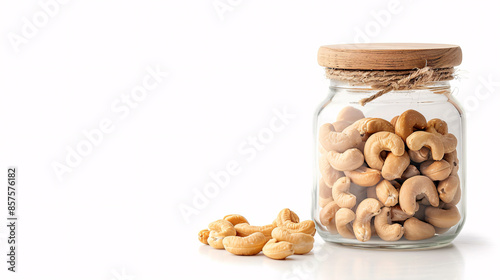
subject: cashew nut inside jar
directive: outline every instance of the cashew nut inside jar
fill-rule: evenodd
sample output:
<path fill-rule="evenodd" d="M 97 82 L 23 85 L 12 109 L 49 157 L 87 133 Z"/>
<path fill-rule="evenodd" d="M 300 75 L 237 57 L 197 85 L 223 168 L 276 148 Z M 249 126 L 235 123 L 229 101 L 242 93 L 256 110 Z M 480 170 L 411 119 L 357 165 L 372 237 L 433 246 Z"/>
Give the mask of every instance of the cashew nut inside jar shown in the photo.
<path fill-rule="evenodd" d="M 462 229 L 466 213 L 465 204 L 464 113 L 452 94 L 456 69 L 463 59 L 460 46 L 440 44 L 348 44 L 321 46 L 318 53 L 318 64 L 325 68 L 325 73 L 330 82 L 328 94 L 316 110 L 314 122 L 314 177 L 312 207 L 312 215 L 319 235 L 326 241 L 352 246 L 371 248 L 420 249 L 442 247 L 450 244 Z"/>

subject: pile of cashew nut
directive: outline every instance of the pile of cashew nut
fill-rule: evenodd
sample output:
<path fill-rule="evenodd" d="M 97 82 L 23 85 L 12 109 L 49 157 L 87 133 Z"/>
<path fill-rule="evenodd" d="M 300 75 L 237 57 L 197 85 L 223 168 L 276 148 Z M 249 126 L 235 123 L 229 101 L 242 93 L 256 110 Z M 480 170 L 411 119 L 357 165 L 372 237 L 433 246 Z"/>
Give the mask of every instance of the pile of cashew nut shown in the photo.
<path fill-rule="evenodd" d="M 414 110 L 408 110 L 388 121 L 380 118 L 366 118 L 361 111 L 352 107 L 346 107 L 338 114 L 336 122 L 322 124 L 318 132 L 319 151 L 319 169 L 321 176 L 318 189 L 319 223 L 332 234 L 365 242 L 375 235 L 385 241 L 397 241 L 403 237 L 407 240 L 423 240 L 445 232 L 462 220 L 457 205 L 461 198 L 460 180 L 458 175 L 457 138 L 449 132 L 447 123 L 440 119 L 427 120 L 422 114 Z"/>
<path fill-rule="evenodd" d="M 314 241 L 314 235 L 316 231 L 314 222 L 310 220 L 300 221 L 298 215 L 286 207 L 278 215 L 272 224 L 261 226 L 250 225 L 245 217 L 237 214 L 228 215 L 221 219 L 213 222 L 208 225 L 208 229 L 201 230 L 198 235 L 199 241 L 216 249 L 224 249 L 229 252 L 236 255 L 255 255 L 262 251 L 264 255 L 272 259 L 280 260 L 285 258 L 294 254 L 300 255 L 309 253 L 313 249 Z"/>

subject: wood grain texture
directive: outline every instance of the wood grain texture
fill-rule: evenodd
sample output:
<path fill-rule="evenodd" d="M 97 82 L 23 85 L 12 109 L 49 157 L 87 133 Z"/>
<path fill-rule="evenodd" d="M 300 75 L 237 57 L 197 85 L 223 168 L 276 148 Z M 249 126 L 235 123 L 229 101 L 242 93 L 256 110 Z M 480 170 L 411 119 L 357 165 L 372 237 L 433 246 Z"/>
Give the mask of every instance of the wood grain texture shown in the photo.
<path fill-rule="evenodd" d="M 349 44 L 329 45 L 320 47 L 318 54 L 318 61 L 319 65 L 330 68 L 345 69 L 374 70 L 408 70 L 428 66 L 432 68 L 446 68 L 460 65 L 462 58 L 462 52 L 460 47 L 456 45 L 440 44 L 408 43 L 368 43 L 366 44 Z"/>

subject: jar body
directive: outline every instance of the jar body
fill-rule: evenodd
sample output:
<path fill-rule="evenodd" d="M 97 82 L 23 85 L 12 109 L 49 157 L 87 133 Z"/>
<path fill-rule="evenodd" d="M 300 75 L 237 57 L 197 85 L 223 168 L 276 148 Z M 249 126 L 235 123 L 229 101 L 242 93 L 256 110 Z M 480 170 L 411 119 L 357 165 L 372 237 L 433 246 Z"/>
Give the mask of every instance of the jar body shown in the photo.
<path fill-rule="evenodd" d="M 316 113 L 314 121 L 315 144 L 314 151 L 314 179 L 312 213 L 319 235 L 326 241 L 355 246 L 377 248 L 412 249 L 433 248 L 447 245 L 457 236 L 463 226 L 466 214 L 465 203 L 465 172 L 464 113 L 450 95 L 450 86 L 448 82 L 437 82 L 417 89 L 392 91 L 368 103 L 364 106 L 359 105 L 360 100 L 371 96 L 378 91 L 368 87 L 350 86 L 344 83 L 332 80 L 328 97 L 322 103 Z M 444 142 L 451 138 L 451 144 L 444 143 L 444 154 L 440 157 L 438 147 L 432 154 L 433 146 L 426 142 L 421 149 L 409 148 L 408 141 L 426 133 L 433 134 Z M 375 138 L 385 139 L 393 134 L 398 143 L 403 143 L 404 155 L 395 155 L 390 143 L 383 143 L 377 146 Z M 408 110 L 416 111 L 425 117 L 426 126 L 413 125 L 411 120 L 407 122 L 402 117 L 399 125 L 396 116 L 409 116 Z M 407 137 L 399 135 L 404 123 L 411 123 L 411 132 L 426 132 Z M 382 125 L 361 125 L 366 118 L 377 118 L 385 120 Z M 378 201 L 378 209 L 366 209 L 371 198 Z M 435 118 L 441 126 L 437 130 L 428 128 Z M 360 133 L 353 139 L 352 128 Z M 396 162 L 392 169 L 386 162 Z M 408 208 L 412 203 L 416 206 L 414 210 Z M 341 141 L 352 141 L 344 146 Z M 431 170 L 431 164 L 439 174 Z M 443 122 L 447 127 L 447 132 L 443 128 Z M 393 127 L 400 127 L 399 132 Z"/>

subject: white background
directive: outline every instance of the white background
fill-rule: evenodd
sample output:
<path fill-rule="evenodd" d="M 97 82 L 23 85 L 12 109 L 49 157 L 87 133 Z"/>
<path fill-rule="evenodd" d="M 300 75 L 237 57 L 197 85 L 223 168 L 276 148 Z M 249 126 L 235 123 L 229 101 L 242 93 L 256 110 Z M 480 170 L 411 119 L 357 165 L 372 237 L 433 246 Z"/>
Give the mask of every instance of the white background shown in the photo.
<path fill-rule="evenodd" d="M 493 1 L 395 1 L 396 10 L 387 8 L 390 1 L 243 1 L 236 0 L 174 1 L 86 1 L 71 0 L 52 8 L 50 18 L 37 1 L 0 1 L 0 173 L 12 164 L 19 167 L 19 191 L 18 274 L 7 272 L 4 260 L 0 266 L 0 279 L 256 279 L 312 279 L 321 278 L 350 279 L 469 279 L 481 275 L 491 279 L 498 269 L 494 258 L 498 256 L 498 200 L 499 116 L 500 62 L 498 29 L 500 18 Z M 467 222 L 451 248 L 414 252 L 363 251 L 324 243 L 318 235 L 314 253 L 275 262 L 263 256 L 239 257 L 203 245 L 197 241 L 197 232 L 210 222 L 230 213 L 242 213 L 254 224 L 269 224 L 283 207 L 291 208 L 303 219 L 310 218 L 310 193 L 312 178 L 312 119 L 315 108 L 326 96 L 328 83 L 316 61 L 317 48 L 328 43 L 368 42 L 422 42 L 458 44 L 462 47 L 464 56 L 456 97 L 465 108 L 468 121 Z M 230 177 L 229 184 L 200 208 L 199 213 L 183 218 L 179 206 L 192 204 L 196 192 L 212 181 L 210 173 L 225 170 L 227 163 L 239 163 L 238 174 Z M 269 125 L 275 111 L 284 109 L 294 115 L 293 119 L 252 157 L 237 150 Z M 112 126 L 84 157 L 59 178 L 53 168 L 54 164 L 66 164 L 67 151 L 86 144 L 83 131 L 95 130 L 103 120 Z M 126 116 L 121 98 L 130 96 L 155 67 L 168 73 Z M 6 259 L 6 195 L 3 187 L 1 197 L 0 260 Z M 232 7 L 223 13 L 217 12 L 213 3 Z M 24 35 L 29 22 L 38 24 Z"/>

